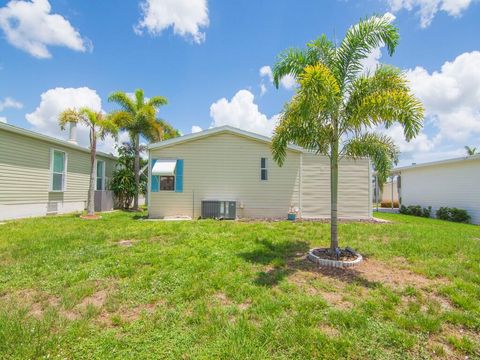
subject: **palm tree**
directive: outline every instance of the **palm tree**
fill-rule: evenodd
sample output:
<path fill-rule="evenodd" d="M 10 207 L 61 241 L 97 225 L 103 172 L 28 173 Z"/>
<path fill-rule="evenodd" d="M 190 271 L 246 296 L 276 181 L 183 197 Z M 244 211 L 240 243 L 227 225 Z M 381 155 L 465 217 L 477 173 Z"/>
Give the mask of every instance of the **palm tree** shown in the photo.
<path fill-rule="evenodd" d="M 391 138 L 374 132 L 375 127 L 383 125 L 388 128 L 396 122 L 403 127 L 405 137 L 408 141 L 416 136 L 422 128 L 424 111 L 421 103 L 411 93 L 404 75 L 398 69 L 384 65 L 378 66 L 372 74 L 364 74 L 362 62 L 373 49 L 385 45 L 390 55 L 395 51 L 399 38 L 398 31 L 386 17 L 372 17 L 362 21 L 348 30 L 342 42 L 337 45 L 328 40 L 325 35 L 308 44 L 306 50 L 291 49 L 281 54 L 273 69 L 274 81 L 277 88 L 281 79 L 288 75 L 294 76 L 299 84 L 295 94 L 290 102 L 286 104 L 274 133 L 272 148 L 273 157 L 278 164 L 282 165 L 286 156 L 286 148 L 289 143 L 295 143 L 307 149 L 329 157 L 331 174 L 331 238 L 330 251 L 334 254 L 338 254 L 338 217 L 337 210 L 338 188 L 338 161 L 345 157 L 356 158 L 369 156 L 372 161 L 380 180 L 384 182 L 398 156 L 398 149 Z"/>
<path fill-rule="evenodd" d="M 467 153 L 467 156 L 471 156 L 477 154 L 477 149 L 476 147 L 472 147 L 466 146 L 464 147 Z"/>
<path fill-rule="evenodd" d="M 67 124 L 75 123 L 74 124 L 80 123 L 86 126 L 89 130 L 89 135 L 91 154 L 91 164 L 89 185 L 87 207 L 87 216 L 94 217 L 94 193 L 95 189 L 97 165 L 96 158 L 97 139 L 101 137 L 102 141 L 107 135 L 117 136 L 118 130 L 116 124 L 109 120 L 107 116 L 102 113 L 85 107 L 78 110 L 74 109 L 67 109 L 60 114 L 58 119 L 61 129 L 64 130 Z"/>
<path fill-rule="evenodd" d="M 178 136 L 179 132 L 163 120 L 157 119 L 156 114 L 158 109 L 167 103 L 167 99 L 161 96 L 155 96 L 145 100 L 143 89 L 137 89 L 134 94 L 134 98 L 130 97 L 126 92 L 115 92 L 110 95 L 108 101 L 117 103 L 121 109 L 112 113 L 110 118 L 123 130 L 128 131 L 131 143 L 135 150 L 135 158 L 134 165 L 136 193 L 134 200 L 133 210 L 138 210 L 138 204 L 140 177 L 140 154 L 141 150 L 140 143 L 140 137 L 143 136 L 150 142 L 155 142 Z"/>

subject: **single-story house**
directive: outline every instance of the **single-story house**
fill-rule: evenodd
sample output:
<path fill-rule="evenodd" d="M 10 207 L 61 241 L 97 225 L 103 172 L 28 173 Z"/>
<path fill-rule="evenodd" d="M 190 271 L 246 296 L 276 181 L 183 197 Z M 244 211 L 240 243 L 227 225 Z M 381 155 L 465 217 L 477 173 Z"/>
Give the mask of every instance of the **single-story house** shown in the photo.
<path fill-rule="evenodd" d="M 330 163 L 327 157 L 318 155 L 294 145 L 288 147 L 286 160 L 283 167 L 279 167 L 272 158 L 270 138 L 228 126 L 223 126 L 148 145 L 149 157 L 148 211 L 151 218 L 179 217 L 268 218 L 286 218 L 289 211 L 295 211 L 301 218 L 330 218 Z M 339 179 L 339 218 L 363 219 L 372 217 L 371 186 L 371 168 L 369 159 L 345 159 L 340 162 Z"/>
<path fill-rule="evenodd" d="M 0 220 L 82 211 L 86 208 L 90 174 L 90 150 L 76 144 L 75 138 L 65 141 L 54 138 L 8 124 L 0 123 Z M 116 162 L 116 158 L 108 154 L 97 152 L 96 209 L 100 204 L 104 210 L 106 201 L 108 207 L 112 206 L 111 195 L 105 191 L 108 180 L 112 175 Z"/>
<path fill-rule="evenodd" d="M 433 214 L 440 207 L 456 207 L 466 210 L 471 217 L 472 223 L 480 225 L 480 154 L 470 156 L 407 166 L 395 168 L 393 173 L 398 176 L 400 202 L 404 205 L 420 205 L 424 207 L 432 206 Z"/>
<path fill-rule="evenodd" d="M 381 202 L 391 203 L 391 202 L 395 203 L 399 202 L 397 186 L 398 186 L 398 183 L 396 177 L 393 177 L 385 183 L 384 183 L 380 192 L 381 194 Z"/>

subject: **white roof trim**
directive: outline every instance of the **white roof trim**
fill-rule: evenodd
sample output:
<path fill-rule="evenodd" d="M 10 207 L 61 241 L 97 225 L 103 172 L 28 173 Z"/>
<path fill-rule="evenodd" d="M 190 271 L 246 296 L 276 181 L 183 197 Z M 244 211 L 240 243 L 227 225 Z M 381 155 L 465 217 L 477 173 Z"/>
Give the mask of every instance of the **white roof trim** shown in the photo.
<path fill-rule="evenodd" d="M 157 175 L 174 176 L 177 162 L 176 160 L 156 160 L 156 161 L 151 171 L 152 175 Z"/>
<path fill-rule="evenodd" d="M 408 170 L 425 167 L 431 166 L 442 165 L 452 163 L 453 163 L 476 160 L 480 160 L 480 154 L 474 154 L 476 155 L 467 156 L 456 158 L 448 159 L 437 161 L 429 162 L 421 164 L 410 165 L 408 166 L 398 167 L 392 170 L 393 173 L 397 173 L 401 171 Z"/>
<path fill-rule="evenodd" d="M 271 143 L 272 139 L 269 137 L 247 131 L 240 129 L 227 125 L 223 126 L 208 129 L 200 132 L 189 134 L 179 137 L 155 143 L 148 145 L 149 150 L 172 146 L 181 143 L 195 140 L 201 138 L 210 136 L 221 133 L 230 133 L 249 138 L 259 141 L 267 143 Z M 288 149 L 303 152 L 304 150 L 303 148 L 295 145 L 288 145 Z"/>
<path fill-rule="evenodd" d="M 45 135 L 29 130 L 18 127 L 13 125 L 0 122 L 0 129 L 2 129 L 25 136 L 45 141 L 61 146 L 78 150 L 84 152 L 90 153 L 90 149 L 69 142 L 65 140 L 61 140 L 50 136 Z M 97 155 L 117 160 L 117 158 L 111 154 L 104 153 L 97 150 Z"/>

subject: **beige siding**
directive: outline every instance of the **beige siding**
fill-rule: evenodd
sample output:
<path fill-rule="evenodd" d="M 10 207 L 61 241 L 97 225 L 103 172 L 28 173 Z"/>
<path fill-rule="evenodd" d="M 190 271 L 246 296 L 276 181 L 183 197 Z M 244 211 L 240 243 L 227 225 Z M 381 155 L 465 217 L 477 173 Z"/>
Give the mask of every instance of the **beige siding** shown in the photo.
<path fill-rule="evenodd" d="M 42 140 L 33 138 L 20 134 L 0 129 L 0 204 L 8 205 L 19 204 L 45 204 L 51 201 L 60 202 L 82 202 L 87 200 L 90 166 L 90 153 Z M 50 192 L 51 175 L 50 170 L 50 156 L 52 147 L 67 153 L 67 190 L 62 193 L 56 193 Z M 106 177 L 110 178 L 114 167 L 114 160 L 99 155 L 98 160 L 106 160 Z"/>
<path fill-rule="evenodd" d="M 341 160 L 339 167 L 339 186 L 338 203 L 339 217 L 346 218 L 366 218 L 370 216 L 370 188 L 369 162 L 366 158 L 359 160 Z M 303 154 L 302 169 L 302 216 L 306 218 L 330 217 L 330 165 L 327 157 L 306 153 Z"/>
<path fill-rule="evenodd" d="M 150 155 L 152 159 L 184 159 L 184 192 L 180 193 L 160 191 L 150 193 L 149 215 L 154 218 L 169 216 L 201 216 L 201 200 L 237 200 L 237 216 L 254 218 L 273 217 L 285 217 L 291 207 L 299 208 L 302 216 L 308 218 L 330 217 L 330 192 L 329 163 L 325 157 L 289 150 L 285 164 L 281 169 L 272 161 L 270 144 L 230 133 L 217 134 L 157 149 L 152 149 Z M 339 212 L 342 218 L 365 218 L 370 216 L 370 197 L 369 160 L 347 161 L 341 161 L 340 170 Z M 268 161 L 269 179 L 263 183 L 260 179 L 260 157 L 266 157 Z"/>
<path fill-rule="evenodd" d="M 237 201 L 237 217 L 285 217 L 291 206 L 299 207 L 300 152 L 289 151 L 285 164 L 280 169 L 272 159 L 269 144 L 248 138 L 227 133 L 223 133 L 175 145 L 169 147 L 151 150 L 151 158 L 178 159 L 184 159 L 183 193 L 159 191 L 150 193 L 150 216 L 156 218 L 168 216 L 201 216 L 201 200 L 208 199 L 233 200 Z M 266 157 L 268 165 L 268 181 L 260 181 L 260 157 Z"/>
<path fill-rule="evenodd" d="M 432 206 L 434 212 L 440 207 L 444 206 L 451 207 L 455 207 L 467 210 L 471 217 L 473 223 L 480 224 L 480 159 L 427 166 L 422 166 L 401 171 L 401 191 L 400 195 L 402 204 L 407 206 L 410 205 Z"/>

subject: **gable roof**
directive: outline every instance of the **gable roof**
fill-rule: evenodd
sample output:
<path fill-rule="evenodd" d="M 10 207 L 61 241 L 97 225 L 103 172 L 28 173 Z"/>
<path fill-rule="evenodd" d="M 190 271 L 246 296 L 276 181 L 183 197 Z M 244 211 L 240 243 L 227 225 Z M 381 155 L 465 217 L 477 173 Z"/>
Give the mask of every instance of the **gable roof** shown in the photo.
<path fill-rule="evenodd" d="M 408 166 L 398 167 L 392 170 L 393 173 L 397 173 L 401 171 L 410 170 L 418 168 L 433 166 L 440 165 L 463 162 L 465 161 L 480 160 L 480 154 L 476 154 L 474 155 L 461 157 L 430 162 L 419 164 L 413 164 Z"/>
<path fill-rule="evenodd" d="M 271 143 L 272 139 L 269 137 L 247 131 L 227 125 L 218 127 L 212 128 L 195 133 L 184 135 L 183 136 L 155 143 L 148 145 L 149 150 L 167 147 L 182 143 L 191 141 L 223 133 L 228 133 L 262 142 L 267 143 Z M 303 148 L 295 145 L 288 145 L 288 149 L 296 151 L 303 152 L 304 150 Z"/>
<path fill-rule="evenodd" d="M 21 135 L 36 139 L 41 140 L 54 144 L 66 147 L 88 153 L 90 153 L 90 149 L 81 146 L 76 144 L 71 143 L 65 140 L 61 140 L 50 136 L 45 135 L 29 130 L 22 128 L 9 124 L 0 122 L 0 130 L 4 130 Z M 104 152 L 97 151 L 97 154 L 101 156 L 113 159 L 118 159 L 111 154 L 104 153 Z"/>

